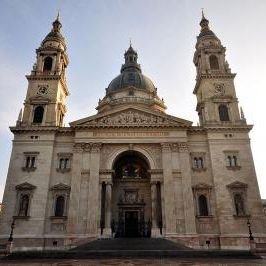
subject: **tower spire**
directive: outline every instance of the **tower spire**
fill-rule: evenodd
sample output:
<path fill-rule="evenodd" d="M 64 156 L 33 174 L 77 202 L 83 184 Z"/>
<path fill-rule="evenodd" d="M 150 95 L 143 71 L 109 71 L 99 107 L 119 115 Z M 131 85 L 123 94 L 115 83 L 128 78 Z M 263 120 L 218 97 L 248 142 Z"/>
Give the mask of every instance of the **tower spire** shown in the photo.
<path fill-rule="evenodd" d="M 204 8 L 202 8 L 202 19 L 205 18 L 204 13 Z"/>
<path fill-rule="evenodd" d="M 59 22 L 60 18 L 60 12 L 59 9 L 57 15 L 56 20 L 58 20 Z"/>

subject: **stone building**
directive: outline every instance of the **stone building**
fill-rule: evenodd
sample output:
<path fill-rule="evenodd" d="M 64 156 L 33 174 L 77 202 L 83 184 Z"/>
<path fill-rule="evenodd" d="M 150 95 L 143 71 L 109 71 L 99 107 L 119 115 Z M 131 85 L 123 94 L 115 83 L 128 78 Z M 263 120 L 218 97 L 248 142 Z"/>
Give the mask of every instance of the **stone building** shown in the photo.
<path fill-rule="evenodd" d="M 14 136 L 13 146 L 3 200 L 3 210 L 0 223 L 0 236 L 2 243 L 9 237 L 11 221 L 15 220 L 14 239 L 14 249 L 42 249 L 55 247 L 62 248 L 100 237 L 161 237 L 171 239 L 189 246 L 198 248 L 206 245 L 206 241 L 210 243 L 210 248 L 233 249 L 249 249 L 247 220 L 250 220 L 253 233 L 257 242 L 266 241 L 265 220 L 250 145 L 249 132 L 253 127 L 247 124 L 244 114 L 239 109 L 234 83 L 234 76 L 225 58 L 225 49 L 220 40 L 209 28 L 209 21 L 203 16 L 200 23 L 201 29 L 197 39 L 193 61 L 197 70 L 195 87 L 193 92 L 197 98 L 196 108 L 199 118 L 199 126 L 193 126 L 192 122 L 166 113 L 166 106 L 153 82 L 142 73 L 138 60 L 138 55 L 131 45 L 124 55 L 125 61 L 118 76 L 111 81 L 105 92 L 105 96 L 99 101 L 96 114 L 70 123 L 69 127 L 63 127 L 64 116 L 66 112 L 66 99 L 69 94 L 65 74 L 65 70 L 69 63 L 64 39 L 61 33 L 61 24 L 58 17 L 53 23 L 52 29 L 36 51 L 37 59 L 30 74 L 26 76 L 28 81 L 28 88 L 23 110 L 20 114 L 16 125 L 10 128 Z"/>

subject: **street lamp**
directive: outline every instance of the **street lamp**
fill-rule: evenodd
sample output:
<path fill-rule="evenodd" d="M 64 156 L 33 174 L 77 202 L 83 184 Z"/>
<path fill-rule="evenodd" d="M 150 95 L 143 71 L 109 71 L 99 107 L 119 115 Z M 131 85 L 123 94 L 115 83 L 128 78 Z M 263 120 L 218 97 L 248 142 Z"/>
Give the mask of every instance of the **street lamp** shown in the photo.
<path fill-rule="evenodd" d="M 13 219 L 11 226 L 11 230 L 10 235 L 8 240 L 9 242 L 13 242 L 13 231 L 15 227 L 15 220 Z"/>
<path fill-rule="evenodd" d="M 250 241 L 254 240 L 254 238 L 252 234 L 251 228 L 251 224 L 249 219 L 248 218 L 247 224 L 249 232 L 249 239 Z"/>

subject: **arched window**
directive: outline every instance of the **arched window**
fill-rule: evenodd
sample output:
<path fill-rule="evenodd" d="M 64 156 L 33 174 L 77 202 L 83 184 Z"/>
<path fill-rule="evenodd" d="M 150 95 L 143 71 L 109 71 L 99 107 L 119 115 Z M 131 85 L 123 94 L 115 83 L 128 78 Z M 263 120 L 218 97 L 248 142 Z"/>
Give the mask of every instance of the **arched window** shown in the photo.
<path fill-rule="evenodd" d="M 42 123 L 44 111 L 44 107 L 42 106 L 37 106 L 34 111 L 33 123 Z"/>
<path fill-rule="evenodd" d="M 236 215 L 245 215 L 244 202 L 243 197 L 241 193 L 237 193 L 234 195 L 234 199 L 235 209 Z"/>
<path fill-rule="evenodd" d="M 194 157 L 193 160 L 192 165 L 193 163 L 193 168 L 196 169 L 202 169 L 204 168 L 203 159 L 202 157 Z"/>
<path fill-rule="evenodd" d="M 232 166 L 232 157 L 231 156 L 227 156 L 227 166 L 230 167 Z"/>
<path fill-rule="evenodd" d="M 234 155 L 232 158 L 232 166 L 237 166 L 238 165 L 237 162 L 237 157 Z"/>
<path fill-rule="evenodd" d="M 198 159 L 198 168 L 203 168 L 203 160 L 200 156 Z"/>
<path fill-rule="evenodd" d="M 59 196 L 56 198 L 55 207 L 55 216 L 60 217 L 64 216 L 64 210 L 65 200 L 63 196 Z"/>
<path fill-rule="evenodd" d="M 52 69 L 53 61 L 52 57 L 49 57 L 49 56 L 44 59 L 43 71 L 51 71 Z"/>
<path fill-rule="evenodd" d="M 209 58 L 210 68 L 213 69 L 219 69 L 219 66 L 218 59 L 215 55 L 211 55 Z"/>
<path fill-rule="evenodd" d="M 230 120 L 229 117 L 228 109 L 226 105 L 222 104 L 221 104 L 218 109 L 219 109 L 219 116 L 221 121 L 228 121 Z"/>
<path fill-rule="evenodd" d="M 205 195 L 200 195 L 198 199 L 199 211 L 199 215 L 202 216 L 207 216 L 209 215 L 208 210 L 208 208 L 207 199 Z"/>
<path fill-rule="evenodd" d="M 194 157 L 193 160 L 193 168 L 198 168 L 198 162 L 197 157 Z"/>
<path fill-rule="evenodd" d="M 29 196 L 24 194 L 25 195 L 21 195 L 19 206 L 19 209 L 18 216 L 26 216 L 28 215 L 29 201 Z"/>

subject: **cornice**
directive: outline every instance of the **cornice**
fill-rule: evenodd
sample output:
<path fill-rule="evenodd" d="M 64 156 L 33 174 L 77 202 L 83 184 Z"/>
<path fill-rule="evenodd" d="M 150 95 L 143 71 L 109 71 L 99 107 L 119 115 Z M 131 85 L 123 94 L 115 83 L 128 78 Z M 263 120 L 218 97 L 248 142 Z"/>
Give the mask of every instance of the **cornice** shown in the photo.
<path fill-rule="evenodd" d="M 197 77 L 195 87 L 193 91 L 193 94 L 196 94 L 200 83 L 202 79 L 213 79 L 220 78 L 231 79 L 235 78 L 236 74 L 237 73 L 221 73 L 217 72 L 219 73 L 211 73 L 201 74 Z"/>
<path fill-rule="evenodd" d="M 54 132 L 58 135 L 62 134 L 68 134 L 74 135 L 74 132 L 72 128 L 68 127 L 59 127 L 41 126 L 26 126 L 20 127 L 22 126 L 16 127 L 16 126 L 14 127 L 9 127 L 11 132 L 13 133 L 22 134 L 20 133 L 35 132 Z"/>
<path fill-rule="evenodd" d="M 190 133 L 205 132 L 207 132 L 206 133 L 210 131 L 224 132 L 233 131 L 250 131 L 253 127 L 253 125 L 242 125 L 238 126 L 234 125 L 222 126 L 218 125 L 214 125 L 212 126 L 193 126 L 188 129 L 189 134 Z"/>

